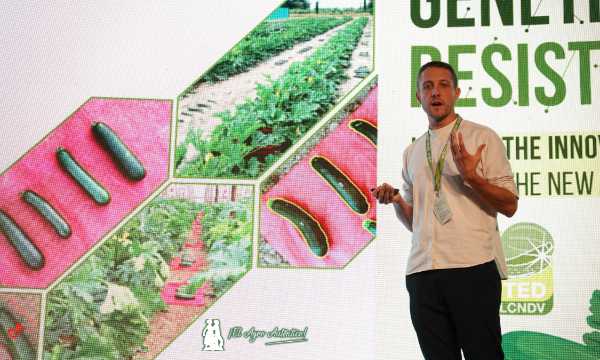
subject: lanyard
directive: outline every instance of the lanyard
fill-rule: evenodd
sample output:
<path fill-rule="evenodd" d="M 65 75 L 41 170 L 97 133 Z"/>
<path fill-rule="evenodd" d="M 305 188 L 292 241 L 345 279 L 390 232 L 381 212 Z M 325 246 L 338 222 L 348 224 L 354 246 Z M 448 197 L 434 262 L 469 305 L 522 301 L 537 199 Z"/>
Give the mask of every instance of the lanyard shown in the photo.
<path fill-rule="evenodd" d="M 428 129 L 427 133 L 426 144 L 426 153 L 429 166 L 432 173 L 434 184 L 434 190 L 437 196 L 438 195 L 441 187 L 441 176 L 445 161 L 448 145 L 448 139 L 443 148 L 434 171 L 432 157 L 431 146 L 430 133 Z M 457 118 L 451 132 L 450 136 L 456 131 L 462 122 L 462 118 L 457 114 Z"/>

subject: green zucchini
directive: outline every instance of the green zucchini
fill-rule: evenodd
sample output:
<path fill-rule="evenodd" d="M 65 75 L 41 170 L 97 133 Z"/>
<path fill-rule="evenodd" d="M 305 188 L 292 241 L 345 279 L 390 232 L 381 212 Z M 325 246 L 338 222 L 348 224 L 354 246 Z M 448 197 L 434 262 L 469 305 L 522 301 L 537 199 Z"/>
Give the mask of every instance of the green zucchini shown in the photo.
<path fill-rule="evenodd" d="M 180 285 L 176 290 L 175 298 L 186 300 L 190 300 L 194 299 L 199 288 L 203 286 L 206 280 L 207 279 L 202 279 L 198 281 L 192 281 L 185 284 Z"/>
<path fill-rule="evenodd" d="M 57 150 L 57 157 L 60 164 L 69 174 L 85 191 L 97 204 L 102 205 L 108 204 L 110 200 L 110 194 L 77 163 L 66 149 L 59 147 Z"/>
<path fill-rule="evenodd" d="M 377 144 L 377 127 L 370 123 L 364 120 L 359 119 L 352 121 L 348 124 L 349 128 L 355 131 L 361 135 L 368 139 L 369 142 L 376 146 Z"/>
<path fill-rule="evenodd" d="M 8 214 L 1 210 L 0 211 L 0 229 L 5 235 L 27 266 L 35 270 L 41 269 L 44 265 L 44 259 L 43 255 L 39 250 L 32 242 L 29 238 L 12 219 Z"/>
<path fill-rule="evenodd" d="M 369 204 L 366 197 L 350 179 L 348 176 L 341 171 L 327 159 L 321 156 L 314 156 L 310 162 L 312 167 L 334 190 L 349 207 L 355 212 L 361 215 L 366 214 L 369 209 Z"/>
<path fill-rule="evenodd" d="M 36 193 L 30 190 L 27 190 L 21 194 L 23 200 L 34 207 L 40 214 L 40 215 L 50 223 L 61 238 L 68 238 L 71 234 L 71 228 L 64 218 L 57 212 L 57 210 L 42 197 Z"/>
<path fill-rule="evenodd" d="M 275 198 L 268 201 L 268 207 L 275 213 L 291 223 L 297 230 L 308 246 L 312 253 L 318 257 L 323 257 L 327 254 L 329 247 L 328 238 L 318 221 L 312 217 L 309 213 L 297 205 L 287 200 L 280 198 Z"/>
<path fill-rule="evenodd" d="M 189 249 L 185 249 L 182 254 L 181 257 L 180 262 L 180 266 L 185 267 L 187 267 L 192 266 L 195 261 L 195 259 L 193 255 Z"/>
<path fill-rule="evenodd" d="M 101 122 L 97 122 L 92 125 L 92 131 L 95 137 L 110 154 L 113 159 L 117 164 L 120 170 L 127 178 L 138 181 L 145 177 L 145 170 L 143 166 L 136 156 L 131 151 L 122 141 L 114 131 L 107 125 Z"/>
<path fill-rule="evenodd" d="M 15 319 L 11 312 L 6 309 L 1 303 L 0 306 L 0 338 L 7 348 L 13 360 L 36 360 L 36 353 L 29 343 L 23 331 L 22 326 Z M 21 327 L 20 331 L 16 332 L 15 331 L 19 325 Z"/>
<path fill-rule="evenodd" d="M 374 220 L 369 219 L 365 219 L 362 224 L 363 228 L 373 235 L 375 236 L 376 234 L 376 221 Z"/>
<path fill-rule="evenodd" d="M 195 296 L 196 289 L 192 289 L 194 288 L 189 286 L 191 285 L 183 285 L 179 287 L 178 287 L 176 291 L 175 298 L 176 298 L 184 300 L 191 300 L 195 299 L 196 294 Z"/>

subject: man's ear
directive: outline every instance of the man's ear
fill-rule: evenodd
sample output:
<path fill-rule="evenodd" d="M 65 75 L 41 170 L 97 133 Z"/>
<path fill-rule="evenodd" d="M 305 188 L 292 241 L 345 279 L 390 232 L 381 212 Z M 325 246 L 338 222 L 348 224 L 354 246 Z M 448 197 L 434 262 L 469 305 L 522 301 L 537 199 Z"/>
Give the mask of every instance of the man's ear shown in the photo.
<path fill-rule="evenodd" d="M 455 98 L 458 99 L 460 97 L 461 91 L 460 87 L 457 87 L 455 90 Z"/>
<path fill-rule="evenodd" d="M 415 94 L 416 99 L 418 100 L 419 104 L 421 104 L 420 95 L 418 89 Z"/>

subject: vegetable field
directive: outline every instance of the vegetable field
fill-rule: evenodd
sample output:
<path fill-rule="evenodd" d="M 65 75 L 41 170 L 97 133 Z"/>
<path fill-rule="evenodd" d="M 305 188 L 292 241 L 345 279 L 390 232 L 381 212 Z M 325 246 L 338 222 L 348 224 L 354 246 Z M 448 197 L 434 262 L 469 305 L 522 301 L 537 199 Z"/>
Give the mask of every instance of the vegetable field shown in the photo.
<path fill-rule="evenodd" d="M 180 98 L 179 122 L 186 123 L 186 116 L 211 111 L 219 106 L 210 99 L 193 105 L 187 97 L 200 98 L 202 94 L 196 93 L 195 86 L 203 82 L 225 79 L 242 71 L 253 72 L 252 65 L 275 53 L 300 42 L 297 53 L 311 53 L 300 61 L 287 63 L 289 57 L 278 60 L 275 64 L 285 63 L 286 70 L 277 77 L 273 77 L 268 73 L 263 75 L 262 80 L 252 84 L 252 95 L 211 115 L 203 115 L 202 121 L 214 124 L 206 127 L 200 123 L 187 128 L 187 133 L 182 134 L 179 130 L 175 155 L 176 176 L 184 177 L 221 178 L 255 178 L 271 166 L 288 148 L 299 140 L 344 95 L 340 86 L 349 80 L 348 70 L 353 62 L 354 51 L 362 37 L 370 18 L 365 16 L 350 20 L 350 17 L 325 17 L 294 19 L 283 22 L 264 22 L 229 52 L 205 75 Z M 329 37 L 320 37 L 318 42 L 305 46 L 301 42 L 336 26 L 329 33 Z M 263 37 L 267 30 L 281 28 L 270 37 Z M 234 97 L 237 89 L 232 87 L 228 92 Z M 211 85 L 201 88 L 211 94 Z"/>
<path fill-rule="evenodd" d="M 245 71 L 262 61 L 285 50 L 290 48 L 297 43 L 308 40 L 317 35 L 321 34 L 334 27 L 349 21 L 352 18 L 348 16 L 340 18 L 333 17 L 325 18 L 312 18 L 294 19 L 284 22 L 263 22 L 253 30 L 214 65 L 207 73 L 202 76 L 198 82 L 214 82 L 224 80 L 231 76 Z"/>
<path fill-rule="evenodd" d="M 111 359 L 152 358 L 179 333 L 169 332 L 161 333 L 159 337 L 166 340 L 162 343 L 145 343 L 148 334 L 165 331 L 160 328 L 153 328 L 155 317 L 169 317 L 171 309 L 178 317 L 175 322 L 186 326 L 213 301 L 224 293 L 247 272 L 251 264 L 252 202 L 247 198 L 235 202 L 203 203 L 186 199 L 168 199 L 158 197 L 124 225 L 78 267 L 48 293 L 45 324 L 44 359 Z M 165 298 L 164 291 L 171 281 L 174 273 L 174 259 L 180 257 L 189 245 L 201 249 L 193 260 L 203 264 L 188 284 L 194 287 L 200 277 L 208 286 L 201 307 L 194 311 L 180 311 Z M 201 234 L 191 232 L 193 223 L 201 218 Z M 198 235 L 200 239 L 195 239 L 189 234 Z"/>

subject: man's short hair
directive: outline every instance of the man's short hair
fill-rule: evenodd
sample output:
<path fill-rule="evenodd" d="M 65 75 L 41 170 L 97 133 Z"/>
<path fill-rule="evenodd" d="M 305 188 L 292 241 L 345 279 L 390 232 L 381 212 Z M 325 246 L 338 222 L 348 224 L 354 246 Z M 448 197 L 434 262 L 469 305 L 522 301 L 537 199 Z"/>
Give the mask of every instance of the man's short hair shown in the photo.
<path fill-rule="evenodd" d="M 447 69 L 451 74 L 454 87 L 457 88 L 458 86 L 458 81 L 457 76 L 455 71 L 450 64 L 447 63 L 442 61 L 430 61 L 420 67 L 416 80 L 417 82 L 417 89 L 419 89 L 419 83 L 422 72 L 429 68 L 434 67 Z"/>

